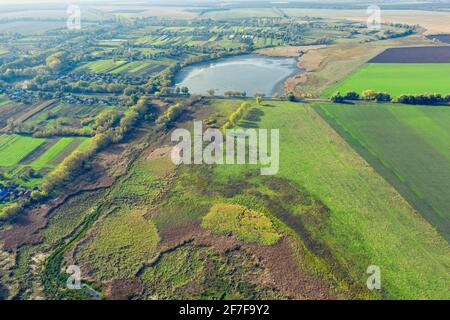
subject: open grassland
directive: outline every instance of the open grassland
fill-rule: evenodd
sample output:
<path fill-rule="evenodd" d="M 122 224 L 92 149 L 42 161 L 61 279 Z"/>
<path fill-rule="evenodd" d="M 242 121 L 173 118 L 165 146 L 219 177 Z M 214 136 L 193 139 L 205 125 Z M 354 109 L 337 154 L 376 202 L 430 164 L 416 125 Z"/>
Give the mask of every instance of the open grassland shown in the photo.
<path fill-rule="evenodd" d="M 277 211 L 272 212 L 299 232 L 302 237 L 307 232 L 311 240 L 320 243 L 316 248 L 318 254 L 329 251 L 335 262 L 331 265 L 335 272 L 341 271 L 361 287 L 365 287 L 367 269 L 369 265 L 378 265 L 381 269 L 383 280 L 381 295 L 386 298 L 448 298 L 448 266 L 450 262 L 450 249 L 448 244 L 401 196 L 392 186 L 388 183 L 308 105 L 282 102 L 266 102 L 267 106 L 259 108 L 263 115 L 254 125 L 264 128 L 280 129 L 280 168 L 279 177 L 283 177 L 300 186 L 324 203 L 328 210 L 321 210 L 313 215 L 304 207 L 290 215 Z M 231 176 L 242 177 L 248 169 L 244 166 L 218 166 L 215 173 L 224 180 Z M 303 230 L 297 227 L 305 222 Z"/>
<path fill-rule="evenodd" d="M 0 135 L 0 166 L 5 167 L 11 167 L 17 164 L 24 158 L 43 143 L 44 143 L 45 139 L 41 139 L 29 137 L 14 135 Z"/>
<path fill-rule="evenodd" d="M 407 200 L 417 208 L 420 212 L 446 239 L 450 240 L 450 125 L 450 107 L 382 105 L 346 105 L 322 104 L 317 108 L 339 131 L 371 164 L 375 169 L 397 188 Z"/>
<path fill-rule="evenodd" d="M 450 83 L 448 80 L 450 72 L 450 63 L 446 64 L 418 63 L 368 63 L 337 84 L 328 88 L 324 91 L 323 96 L 329 97 L 337 91 L 344 93 L 348 91 L 354 91 L 360 93 L 369 89 L 379 92 L 386 92 L 397 98 L 400 94 L 414 94 L 437 93 L 445 95 L 450 93 Z"/>

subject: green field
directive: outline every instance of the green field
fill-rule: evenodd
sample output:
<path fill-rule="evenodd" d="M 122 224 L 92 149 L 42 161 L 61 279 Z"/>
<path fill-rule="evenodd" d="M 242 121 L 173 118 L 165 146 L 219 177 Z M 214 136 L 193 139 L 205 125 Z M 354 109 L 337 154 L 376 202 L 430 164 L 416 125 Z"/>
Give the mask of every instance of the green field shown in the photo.
<path fill-rule="evenodd" d="M 56 157 L 76 139 L 73 138 L 61 138 L 60 140 L 51 147 L 35 161 L 30 165 L 33 169 L 38 171 L 39 170 L 45 167 L 50 167 L 52 166 L 48 164 Z"/>
<path fill-rule="evenodd" d="M 431 93 L 450 94 L 450 83 L 449 79 L 450 69 L 450 63 L 446 64 L 412 63 L 368 63 L 343 80 L 325 90 L 322 95 L 327 98 L 339 90 L 342 94 L 348 91 L 354 91 L 360 93 L 369 89 L 379 92 L 387 92 L 393 97 L 397 97 L 402 94 L 418 94 Z"/>
<path fill-rule="evenodd" d="M 43 143 L 44 143 L 45 139 L 40 139 L 29 137 L 14 135 L 0 135 L 0 167 L 11 167 L 17 164 L 24 158 Z"/>
<path fill-rule="evenodd" d="M 105 59 L 106 60 L 101 60 L 89 62 L 81 66 L 76 69 L 77 71 L 88 70 L 89 72 L 96 73 L 106 73 L 110 72 L 119 67 L 127 63 L 126 62 L 125 60 L 121 60 Z"/>
<path fill-rule="evenodd" d="M 360 152 L 380 174 L 387 178 L 424 216 L 431 223 L 437 228 L 446 239 L 450 240 L 450 128 L 450 108 L 446 107 L 386 105 L 362 105 L 354 106 L 330 104 L 321 104 L 320 110 L 333 126 L 342 133 L 354 148 Z"/>
<path fill-rule="evenodd" d="M 288 179 L 319 199 L 329 208 L 329 213 L 311 217 L 306 208 L 301 209 L 291 218 L 285 216 L 279 217 L 288 222 L 296 217 L 301 221 L 311 221 L 307 225 L 309 235 L 299 232 L 302 237 L 319 242 L 336 262 L 332 265 L 336 273 L 340 268 L 353 281 L 364 287 L 367 279 L 366 270 L 369 265 L 378 265 L 381 269 L 383 281 L 381 296 L 387 298 L 449 298 L 448 287 L 448 268 L 450 261 L 450 251 L 448 243 L 401 197 L 399 193 L 362 158 L 308 105 L 280 102 L 270 102 L 270 106 L 259 108 L 265 114 L 255 125 L 261 128 L 273 128 L 280 129 L 280 171 L 278 176 Z M 216 174 L 226 180 L 229 176 L 242 177 L 245 166 L 217 166 Z"/>

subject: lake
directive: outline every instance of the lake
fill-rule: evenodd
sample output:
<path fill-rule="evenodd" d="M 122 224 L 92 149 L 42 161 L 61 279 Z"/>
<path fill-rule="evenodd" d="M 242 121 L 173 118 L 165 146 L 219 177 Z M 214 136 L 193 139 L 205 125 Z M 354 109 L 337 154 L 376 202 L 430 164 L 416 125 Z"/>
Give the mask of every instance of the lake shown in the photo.
<path fill-rule="evenodd" d="M 301 73 L 301 69 L 298 68 L 296 58 L 288 58 L 272 57 L 263 55 L 251 54 L 246 55 L 223 58 L 209 62 L 192 65 L 184 68 L 176 75 L 175 80 L 176 86 L 188 87 L 193 94 L 206 94 L 208 90 L 215 89 L 217 95 L 223 95 L 224 91 L 230 90 L 245 91 L 249 97 L 259 93 L 264 94 L 267 96 L 272 96 L 277 93 L 284 93 L 284 81 L 293 75 Z"/>

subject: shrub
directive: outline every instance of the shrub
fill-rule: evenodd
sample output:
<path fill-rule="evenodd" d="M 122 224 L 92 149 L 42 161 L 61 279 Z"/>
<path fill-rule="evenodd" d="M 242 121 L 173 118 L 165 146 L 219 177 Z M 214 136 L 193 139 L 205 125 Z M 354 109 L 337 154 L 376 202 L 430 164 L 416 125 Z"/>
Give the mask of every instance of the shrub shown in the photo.
<path fill-rule="evenodd" d="M 344 98 L 345 97 L 341 96 L 340 92 L 335 93 L 333 96 L 331 96 L 330 100 L 335 103 L 340 103 L 344 102 Z"/>
<path fill-rule="evenodd" d="M 346 93 L 344 97 L 345 100 L 358 100 L 360 97 L 361 96 L 357 93 L 353 91 L 350 91 L 346 92 Z"/>
<path fill-rule="evenodd" d="M 366 100 L 375 100 L 376 98 L 376 92 L 373 90 L 365 90 L 362 94 L 362 98 Z"/>
<path fill-rule="evenodd" d="M 387 102 L 391 101 L 391 96 L 387 93 L 376 93 L 375 96 L 375 100 L 378 102 Z"/>
<path fill-rule="evenodd" d="M 286 97 L 288 101 L 295 101 L 296 99 L 295 95 L 291 92 L 289 92 Z"/>
<path fill-rule="evenodd" d="M 0 213 L 0 218 L 5 219 L 10 219 L 19 214 L 22 210 L 22 208 L 16 203 L 12 203 L 3 208 L 1 212 Z"/>
<path fill-rule="evenodd" d="M 39 202 L 40 202 L 48 197 L 48 193 L 46 191 L 34 190 L 31 193 L 31 197 L 34 201 Z"/>

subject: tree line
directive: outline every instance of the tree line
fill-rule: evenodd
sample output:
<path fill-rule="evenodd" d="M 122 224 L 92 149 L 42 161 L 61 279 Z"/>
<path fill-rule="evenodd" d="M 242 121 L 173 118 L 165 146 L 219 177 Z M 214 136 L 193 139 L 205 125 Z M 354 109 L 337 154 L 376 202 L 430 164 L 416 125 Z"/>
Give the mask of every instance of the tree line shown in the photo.
<path fill-rule="evenodd" d="M 443 95 L 434 93 L 430 94 L 425 94 L 407 95 L 403 94 L 396 98 L 392 98 L 390 94 L 383 92 L 377 92 L 373 90 L 365 90 L 361 95 L 354 91 L 348 91 L 343 95 L 339 92 L 337 92 L 330 97 L 330 101 L 337 103 L 343 103 L 346 101 L 351 101 L 360 100 L 382 102 L 389 102 L 405 104 L 422 105 L 448 105 L 450 102 L 450 94 L 443 96 Z"/>

